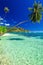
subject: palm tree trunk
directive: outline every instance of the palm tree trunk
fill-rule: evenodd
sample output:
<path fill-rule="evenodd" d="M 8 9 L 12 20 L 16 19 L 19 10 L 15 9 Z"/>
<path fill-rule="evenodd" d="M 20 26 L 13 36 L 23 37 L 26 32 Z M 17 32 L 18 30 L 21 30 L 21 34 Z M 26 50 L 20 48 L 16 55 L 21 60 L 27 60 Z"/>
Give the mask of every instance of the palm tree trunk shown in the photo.
<path fill-rule="evenodd" d="M 20 22 L 13 27 L 17 27 L 17 26 L 26 22 L 28 22 L 28 20 L 27 20 Z"/>

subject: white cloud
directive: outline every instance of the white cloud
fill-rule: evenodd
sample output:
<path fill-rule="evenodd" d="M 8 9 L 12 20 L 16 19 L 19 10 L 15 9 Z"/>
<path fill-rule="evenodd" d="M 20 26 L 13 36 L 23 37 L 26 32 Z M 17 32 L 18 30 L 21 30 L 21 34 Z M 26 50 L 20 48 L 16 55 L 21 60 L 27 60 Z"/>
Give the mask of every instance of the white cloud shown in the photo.
<path fill-rule="evenodd" d="M 1 22 L 0 24 L 5 24 Z"/>
<path fill-rule="evenodd" d="M 0 18 L 0 21 L 4 20 L 1 16 Z"/>
<path fill-rule="evenodd" d="M 5 26 L 10 26 L 10 24 L 8 23 L 9 24 L 5 23 Z"/>
<path fill-rule="evenodd" d="M 3 18 L 0 16 L 0 25 L 10 26 L 10 24 L 5 22 L 8 22 Z"/>

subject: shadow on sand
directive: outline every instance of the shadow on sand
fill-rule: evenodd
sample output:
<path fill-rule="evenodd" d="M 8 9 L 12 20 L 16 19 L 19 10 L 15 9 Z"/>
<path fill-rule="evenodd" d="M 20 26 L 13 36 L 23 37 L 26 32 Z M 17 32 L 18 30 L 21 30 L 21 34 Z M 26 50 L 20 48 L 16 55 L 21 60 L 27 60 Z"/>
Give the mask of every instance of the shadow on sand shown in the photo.
<path fill-rule="evenodd" d="M 1 40 L 1 39 L 0 38 L 0 40 Z"/>
<path fill-rule="evenodd" d="M 10 38 L 7 40 L 23 40 L 25 39 L 19 38 Z"/>

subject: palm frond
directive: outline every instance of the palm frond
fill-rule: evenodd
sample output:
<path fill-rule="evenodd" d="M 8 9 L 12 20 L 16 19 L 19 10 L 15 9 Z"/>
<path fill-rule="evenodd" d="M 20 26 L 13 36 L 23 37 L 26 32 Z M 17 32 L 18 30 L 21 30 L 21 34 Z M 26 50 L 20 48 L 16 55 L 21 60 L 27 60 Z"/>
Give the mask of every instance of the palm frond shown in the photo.
<path fill-rule="evenodd" d="M 28 10 L 33 11 L 33 8 L 28 8 Z"/>
<path fill-rule="evenodd" d="M 41 18 L 42 18 L 42 14 L 43 10 L 42 5 L 41 3 L 34 3 L 34 7 L 29 9 L 30 10 L 33 12 L 29 15 L 30 20 L 34 22 L 37 22 L 35 21 L 40 22 Z"/>

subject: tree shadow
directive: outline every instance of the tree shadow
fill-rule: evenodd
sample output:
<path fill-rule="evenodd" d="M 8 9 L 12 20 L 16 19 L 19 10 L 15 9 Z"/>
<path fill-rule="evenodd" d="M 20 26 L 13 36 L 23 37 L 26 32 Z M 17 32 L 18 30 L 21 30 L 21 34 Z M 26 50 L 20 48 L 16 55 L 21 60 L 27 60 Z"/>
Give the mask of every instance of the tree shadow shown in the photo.
<path fill-rule="evenodd" d="M 19 38 L 10 38 L 7 40 L 23 40 L 25 39 Z"/>

